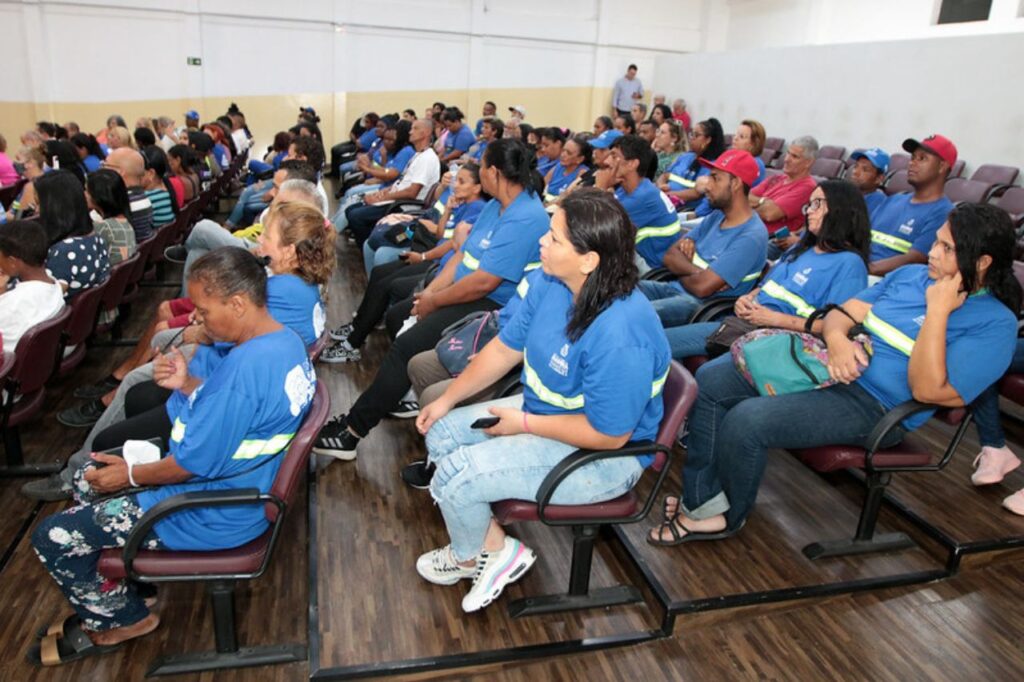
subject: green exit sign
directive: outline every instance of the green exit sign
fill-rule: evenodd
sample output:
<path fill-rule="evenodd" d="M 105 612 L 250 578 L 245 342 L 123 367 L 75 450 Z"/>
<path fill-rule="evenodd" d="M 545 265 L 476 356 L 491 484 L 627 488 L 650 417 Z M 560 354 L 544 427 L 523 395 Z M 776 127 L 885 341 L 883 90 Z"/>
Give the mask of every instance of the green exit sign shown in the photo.
<path fill-rule="evenodd" d="M 191 66 L 201 66 L 202 62 L 202 59 L 198 57 L 187 57 L 187 64 Z"/>

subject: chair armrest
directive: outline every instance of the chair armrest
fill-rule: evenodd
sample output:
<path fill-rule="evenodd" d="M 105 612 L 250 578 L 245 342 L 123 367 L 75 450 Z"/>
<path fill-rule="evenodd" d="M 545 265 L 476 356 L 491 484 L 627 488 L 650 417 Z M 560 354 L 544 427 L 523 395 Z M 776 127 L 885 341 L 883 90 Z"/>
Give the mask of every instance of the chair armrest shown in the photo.
<path fill-rule="evenodd" d="M 672 450 L 661 444 L 651 441 L 637 441 L 616 450 L 596 450 L 580 449 L 568 455 L 553 468 L 541 483 L 537 493 L 538 515 L 541 521 L 547 525 L 578 525 L 578 522 L 546 518 L 545 511 L 558 487 L 567 477 L 584 466 L 600 460 L 623 457 L 633 457 L 657 453 L 665 453 L 667 459 L 649 496 L 641 510 L 630 517 L 620 517 L 605 519 L 588 519 L 588 523 L 631 523 L 642 520 L 648 513 L 671 466 Z"/>
<path fill-rule="evenodd" d="M 256 488 L 240 488 L 234 489 L 195 491 L 183 493 L 163 499 L 147 511 L 133 528 L 122 551 L 122 558 L 126 573 L 130 579 L 137 580 L 143 579 L 133 571 L 133 563 L 143 543 L 157 522 L 172 514 L 188 509 L 199 507 L 209 507 L 232 506 L 271 502 L 278 507 L 278 526 L 284 514 L 285 503 L 275 496 L 268 493 L 262 493 Z"/>
<path fill-rule="evenodd" d="M 717 321 L 718 316 L 725 312 L 730 312 L 733 310 L 737 297 L 724 297 L 711 300 L 701 305 L 692 315 L 689 324 L 701 322 Z"/>
<path fill-rule="evenodd" d="M 408 213 L 412 215 L 420 215 L 426 211 L 426 206 L 424 201 L 416 199 L 403 199 L 396 201 L 389 206 L 386 215 L 397 213 Z"/>
<path fill-rule="evenodd" d="M 914 400 L 910 400 L 896 406 L 886 413 L 876 424 L 868 436 L 865 448 L 865 470 L 869 472 L 876 471 L 872 463 L 874 454 L 880 447 L 882 441 L 907 418 L 922 412 L 947 409 L 939 405 L 924 403 Z M 943 468 L 952 457 L 971 420 L 972 416 L 968 410 L 938 464 L 921 467 L 884 467 L 880 470 L 890 471 L 909 470 L 937 470 Z"/>
<path fill-rule="evenodd" d="M 667 282 L 674 281 L 678 277 L 666 267 L 657 267 L 647 271 L 639 279 L 649 281 Z"/>

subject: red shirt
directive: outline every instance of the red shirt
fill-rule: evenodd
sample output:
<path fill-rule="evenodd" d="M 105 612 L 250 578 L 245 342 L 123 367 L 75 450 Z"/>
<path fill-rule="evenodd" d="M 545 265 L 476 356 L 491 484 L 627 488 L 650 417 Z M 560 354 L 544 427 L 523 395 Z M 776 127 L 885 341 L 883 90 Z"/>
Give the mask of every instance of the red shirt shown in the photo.
<path fill-rule="evenodd" d="M 817 184 L 813 177 L 807 176 L 792 182 L 784 175 L 777 175 L 762 182 L 751 190 L 752 195 L 773 201 L 784 212 L 784 219 L 765 223 L 770 236 L 784 227 L 788 227 L 792 234 L 803 228 L 804 220 L 802 208 L 808 201 L 810 196 Z"/>
<path fill-rule="evenodd" d="M 688 111 L 684 111 L 680 114 L 673 114 L 673 118 L 681 123 L 683 128 L 684 132 L 689 132 L 691 128 L 691 117 Z"/>

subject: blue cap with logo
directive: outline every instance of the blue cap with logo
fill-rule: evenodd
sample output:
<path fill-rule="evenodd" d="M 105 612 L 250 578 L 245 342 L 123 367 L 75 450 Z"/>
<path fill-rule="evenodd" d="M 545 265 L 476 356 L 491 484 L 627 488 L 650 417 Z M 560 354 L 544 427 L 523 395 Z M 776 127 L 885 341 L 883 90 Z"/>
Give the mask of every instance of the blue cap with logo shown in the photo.
<path fill-rule="evenodd" d="M 882 149 L 877 147 L 861 149 L 856 150 L 850 155 L 850 159 L 855 161 L 861 158 L 865 158 L 877 169 L 882 173 L 886 173 L 888 169 L 890 161 L 890 155 Z"/>
<path fill-rule="evenodd" d="M 608 149 L 615 140 L 623 136 L 622 132 L 612 129 L 614 130 L 607 130 L 589 141 L 592 148 L 601 149 Z"/>
<path fill-rule="evenodd" d="M 199 114 L 195 109 L 187 111 L 184 115 L 186 119 L 193 119 L 198 121 L 200 118 Z"/>

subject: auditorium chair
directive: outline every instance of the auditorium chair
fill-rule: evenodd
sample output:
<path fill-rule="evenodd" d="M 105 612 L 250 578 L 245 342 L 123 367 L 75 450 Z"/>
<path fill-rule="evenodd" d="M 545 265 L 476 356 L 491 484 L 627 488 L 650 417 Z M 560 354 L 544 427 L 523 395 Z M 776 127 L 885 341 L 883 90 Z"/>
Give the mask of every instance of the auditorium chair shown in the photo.
<path fill-rule="evenodd" d="M 332 343 L 332 338 L 330 337 L 329 330 L 325 329 L 315 341 L 306 349 L 311 363 L 315 364 L 319 359 L 326 347 Z"/>
<path fill-rule="evenodd" d="M 997 185 L 1012 186 L 1019 174 L 1019 169 L 1014 167 L 995 164 L 982 164 L 972 174 L 970 178 L 972 180 Z"/>
<path fill-rule="evenodd" d="M 944 190 L 946 197 L 956 205 L 963 202 L 976 203 L 985 203 L 997 189 L 997 185 L 979 181 L 960 178 L 952 178 L 945 183 Z"/>
<path fill-rule="evenodd" d="M 778 154 L 782 151 L 785 145 L 785 141 L 784 138 L 776 137 L 772 137 L 768 136 L 765 141 L 765 148 L 773 150 Z"/>
<path fill-rule="evenodd" d="M 845 154 L 846 148 L 842 146 L 828 145 L 820 146 L 817 158 L 820 159 L 827 159 L 842 160 Z"/>
<path fill-rule="evenodd" d="M 3 380 L 3 403 L 0 407 L 0 425 L 5 449 L 6 463 L 0 467 L 0 476 L 25 476 L 46 475 L 57 472 L 62 468 L 62 464 L 25 464 L 18 427 L 38 414 L 41 410 L 45 399 L 45 384 L 56 368 L 61 347 L 61 335 L 71 315 L 71 308 L 65 305 L 59 314 L 28 329 L 19 340 L 14 353 L 14 364 Z"/>
<path fill-rule="evenodd" d="M 767 169 L 771 163 L 776 157 L 779 151 L 765 147 L 760 157 L 766 168 Z"/>
<path fill-rule="evenodd" d="M 728 149 L 732 147 L 733 135 L 732 133 L 725 133 L 724 136 L 725 148 Z"/>
<path fill-rule="evenodd" d="M 524 598 L 511 602 L 508 612 L 514 617 L 549 613 L 575 609 L 596 608 L 642 601 L 639 590 L 629 584 L 590 590 L 591 565 L 595 543 L 601 527 L 638 522 L 646 518 L 670 469 L 674 442 L 697 396 L 697 385 L 691 374 L 676 362 L 672 362 L 663 390 L 664 413 L 655 442 L 631 442 L 619 450 L 599 451 L 580 449 L 570 454 L 551 470 L 539 487 L 535 501 L 505 500 L 492 503 L 492 511 L 498 523 L 504 525 L 522 522 L 541 522 L 549 526 L 571 526 L 573 535 L 573 545 L 568 593 Z M 634 490 L 612 500 L 588 505 L 554 505 L 550 501 L 561 482 L 587 464 L 609 458 L 655 454 L 655 459 L 650 468 L 657 474 L 654 485 L 643 503 Z"/>
<path fill-rule="evenodd" d="M 325 383 L 318 382 L 310 410 L 288 448 L 269 493 L 264 494 L 255 488 L 210 490 L 187 492 L 164 499 L 148 510 L 134 527 L 123 548 L 105 550 L 99 559 L 98 570 L 101 575 L 112 580 L 128 579 L 149 583 L 202 581 L 206 583 L 214 616 L 215 652 L 170 655 L 156 659 L 146 676 L 179 674 L 299 661 L 307 659 L 303 644 L 284 644 L 255 647 L 240 647 L 237 640 L 234 597 L 236 581 L 254 579 L 264 574 L 273 556 L 285 519 L 306 469 L 314 440 L 330 414 L 329 392 Z M 227 550 L 201 551 L 143 550 L 143 543 L 158 521 L 180 511 L 201 507 L 249 505 L 263 502 L 270 527 L 261 536 L 243 546 Z M 293 538 L 300 544 L 293 551 L 305 551 L 301 538 Z M 260 616 L 264 621 L 276 617 L 272 612 Z M 195 626 L 181 622 L 178 627 Z"/>
<path fill-rule="evenodd" d="M 962 159 L 958 159 L 953 165 L 947 179 L 958 178 L 962 176 L 963 171 L 965 167 L 965 163 Z"/>
<path fill-rule="evenodd" d="M 99 313 L 112 313 L 118 310 L 119 305 L 123 302 L 129 284 L 129 280 L 138 268 L 138 264 L 141 260 L 142 256 L 137 252 L 129 258 L 113 266 L 109 275 L 100 302 Z M 110 332 L 115 338 L 119 336 L 120 326 L 118 322 L 118 318 L 108 314 L 111 320 L 97 323 L 95 330 L 97 334 Z"/>
<path fill-rule="evenodd" d="M 85 358 L 87 350 L 86 342 L 96 329 L 99 311 L 105 292 L 111 281 L 110 274 L 100 285 L 83 290 L 70 301 L 71 314 L 66 325 L 61 334 L 59 354 L 60 361 L 55 374 L 60 377 L 65 376 L 79 366 Z"/>
<path fill-rule="evenodd" d="M 990 202 L 1006 211 L 1017 226 L 1020 227 L 1024 226 L 1024 187 L 1015 187 L 1009 188 L 990 199 Z"/>
<path fill-rule="evenodd" d="M 840 159 L 824 158 L 818 157 L 813 163 L 810 169 L 810 174 L 820 182 L 829 179 L 839 178 L 845 166 Z"/>
<path fill-rule="evenodd" d="M 28 182 L 25 178 L 19 178 L 14 184 L 0 188 L 0 207 L 4 210 L 9 210 L 12 203 L 16 200 L 25 184 Z"/>
<path fill-rule="evenodd" d="M 388 209 L 387 214 L 404 213 L 414 215 L 414 216 L 423 213 L 434 205 L 444 190 L 444 186 L 440 183 L 436 183 L 430 187 L 425 195 L 423 200 L 419 200 L 414 198 L 404 199 L 395 202 Z"/>
<path fill-rule="evenodd" d="M 1024 374 L 1007 373 L 1001 380 L 999 385 L 1000 395 L 1017 404 L 1024 406 Z M 1013 263 L 1014 269 L 1014 274 L 1024 288 L 1024 263 L 1018 260 Z"/>
<path fill-rule="evenodd" d="M 890 177 L 898 171 L 905 171 L 909 166 L 910 158 L 911 158 L 909 154 L 899 152 L 891 155 L 887 176 Z"/>
<path fill-rule="evenodd" d="M 907 179 L 907 170 L 901 169 L 890 174 L 883 187 L 885 193 L 890 196 L 899 193 L 912 192 L 913 190 Z"/>

